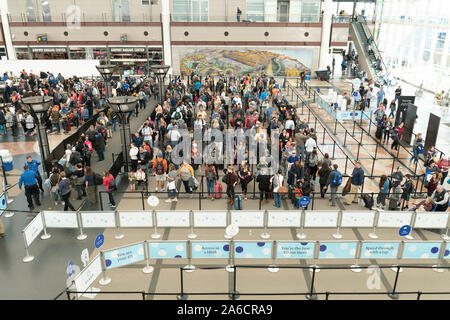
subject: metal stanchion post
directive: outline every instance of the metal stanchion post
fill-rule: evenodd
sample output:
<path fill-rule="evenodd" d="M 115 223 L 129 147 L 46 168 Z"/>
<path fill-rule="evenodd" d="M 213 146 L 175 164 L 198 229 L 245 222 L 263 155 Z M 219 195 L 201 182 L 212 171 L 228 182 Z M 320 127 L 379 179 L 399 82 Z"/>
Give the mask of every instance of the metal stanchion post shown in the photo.
<path fill-rule="evenodd" d="M 272 246 L 272 264 L 268 267 L 268 271 L 272 273 L 275 273 L 279 271 L 279 270 L 278 266 L 277 268 L 275 262 L 277 254 L 277 241 L 273 241 Z"/>
<path fill-rule="evenodd" d="M 188 237 L 189 239 L 193 239 L 197 238 L 197 236 L 194 231 L 194 213 L 191 209 L 189 212 L 190 234 L 189 232 Z"/>
<path fill-rule="evenodd" d="M 442 239 L 447 241 L 450 240 L 450 238 L 448 234 L 450 225 L 450 219 L 448 219 L 447 226 L 445 232 L 446 233 L 441 234 L 441 237 Z"/>
<path fill-rule="evenodd" d="M 432 266 L 432 270 L 436 272 L 440 273 L 444 272 L 444 269 L 440 268 L 443 260 L 444 258 L 445 251 L 447 246 L 447 242 L 445 241 L 443 241 L 441 245 L 440 251 L 438 259 L 437 264 Z"/>
<path fill-rule="evenodd" d="M 399 297 L 399 295 L 395 292 L 397 285 L 399 275 L 400 271 L 400 266 L 396 266 L 397 270 L 395 279 L 393 289 L 391 293 L 388 293 L 388 296 L 393 299 L 398 299 Z"/>
<path fill-rule="evenodd" d="M 151 265 L 150 267 L 149 245 L 147 240 L 145 240 L 144 243 L 144 255 L 146 262 L 146 266 L 142 269 L 143 273 L 148 274 L 153 272 L 154 270 L 154 269 Z"/>
<path fill-rule="evenodd" d="M 233 279 L 233 290 L 230 292 L 229 297 L 233 300 L 237 299 L 241 296 L 240 295 L 236 288 L 237 276 L 236 277 L 237 272 L 236 270 L 236 266 L 233 266 L 234 270 Z"/>
<path fill-rule="evenodd" d="M 105 262 L 104 253 L 102 250 L 100 253 L 101 256 L 102 270 L 103 279 L 102 277 L 99 281 L 99 283 L 100 285 L 105 286 L 111 283 L 111 278 L 106 276 L 106 266 Z"/>
<path fill-rule="evenodd" d="M 303 208 L 302 208 L 300 212 L 301 216 L 300 226 L 300 232 L 296 234 L 296 237 L 299 239 L 305 239 L 307 237 L 305 233 L 304 232 L 305 214 L 305 212 Z"/>
<path fill-rule="evenodd" d="M 225 267 L 226 271 L 230 273 L 235 271 L 234 264 L 234 241 L 232 240 L 231 239 L 228 246 L 229 250 L 229 264 Z"/>
<path fill-rule="evenodd" d="M 44 212 L 40 212 L 43 226 L 43 230 L 44 234 L 41 237 L 42 240 L 46 240 L 51 238 L 51 235 L 47 233 L 46 227 L 46 223 L 44 215 Z"/>
<path fill-rule="evenodd" d="M 376 227 L 378 223 L 379 215 L 379 210 L 375 210 L 374 215 L 374 220 L 373 225 L 372 232 L 368 234 L 369 238 L 373 239 L 377 239 L 379 238 L 377 234 L 376 236 Z"/>
<path fill-rule="evenodd" d="M 28 250 L 29 248 L 27 243 L 26 238 L 24 231 L 22 231 L 22 233 L 24 241 L 26 253 L 26 256 L 21 260 L 26 263 L 30 262 L 34 260 L 34 256 L 30 255 Z"/>
<path fill-rule="evenodd" d="M 337 224 L 337 228 L 336 233 L 331 236 L 336 239 L 342 239 L 343 235 L 340 232 L 340 228 L 342 221 L 342 210 L 339 210 L 338 213 Z"/>
<path fill-rule="evenodd" d="M 362 245 L 362 241 L 358 241 L 358 243 L 355 256 L 355 262 L 354 264 L 350 266 L 352 272 L 358 273 L 362 271 L 362 270 L 358 264 L 359 258 L 360 260 Z"/>
<path fill-rule="evenodd" d="M 183 268 L 180 268 L 180 295 L 177 296 L 177 299 L 180 300 L 186 300 L 188 296 L 185 294 L 184 293 L 184 287 L 183 270 L 184 272 Z"/>
<path fill-rule="evenodd" d="M 82 221 L 81 214 L 80 212 L 77 212 L 77 215 L 78 225 L 80 233 L 77 237 L 78 240 L 85 240 L 87 237 L 87 235 L 83 233 Z"/>
<path fill-rule="evenodd" d="M 268 212 L 266 209 L 264 212 L 264 230 L 262 234 L 261 235 L 260 234 L 261 238 L 265 239 L 269 239 L 270 238 L 270 234 L 269 234 L 267 229 L 268 219 Z"/>
<path fill-rule="evenodd" d="M 152 217 L 154 228 L 154 233 L 150 236 L 154 239 L 158 239 L 162 236 L 157 232 L 157 217 L 156 212 L 154 209 L 152 212 Z"/>
<path fill-rule="evenodd" d="M 189 239 L 187 242 L 186 251 L 186 255 L 188 259 L 188 263 L 184 268 L 185 271 L 187 272 L 191 272 L 195 271 L 195 266 L 191 264 L 191 258 L 192 260 L 191 251 L 192 253 L 191 246 L 192 248 L 191 242 Z"/>
<path fill-rule="evenodd" d="M 410 224 L 409 224 L 411 227 L 410 233 L 406 236 L 404 237 L 409 240 L 413 240 L 414 238 L 413 233 L 414 225 L 416 220 L 417 212 L 415 211 L 413 211 L 411 217 Z"/>
<path fill-rule="evenodd" d="M 399 264 L 399 260 L 401 259 L 403 253 L 404 245 L 404 241 L 402 240 L 399 245 L 396 261 L 397 262 L 396 264 L 392 266 L 391 270 L 395 272 L 403 272 L 403 269 L 401 268 L 398 269 Z"/>
<path fill-rule="evenodd" d="M 313 265 L 310 266 L 310 271 L 320 272 L 320 269 L 317 264 L 318 257 L 319 255 L 320 245 L 319 241 L 317 241 L 315 242 L 314 253 L 314 261 Z"/>
<path fill-rule="evenodd" d="M 121 233 L 120 228 L 120 220 L 118 211 L 115 211 L 115 215 L 116 225 L 117 226 L 116 231 L 115 239 L 119 240 L 124 238 L 124 234 Z"/>
<path fill-rule="evenodd" d="M 310 300 L 316 300 L 317 298 L 317 294 L 314 293 L 314 284 L 316 272 L 317 272 L 316 267 L 313 266 L 312 271 L 313 273 L 311 283 L 310 291 L 306 296 L 307 299 Z"/>

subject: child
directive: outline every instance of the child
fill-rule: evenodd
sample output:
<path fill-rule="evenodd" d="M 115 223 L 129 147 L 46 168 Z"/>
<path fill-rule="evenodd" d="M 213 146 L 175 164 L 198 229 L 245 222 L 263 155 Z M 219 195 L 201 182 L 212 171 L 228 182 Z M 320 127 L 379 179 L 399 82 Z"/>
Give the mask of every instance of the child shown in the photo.
<path fill-rule="evenodd" d="M 146 176 L 144 171 L 143 171 L 141 167 L 140 169 L 137 170 L 136 175 L 137 184 L 140 185 L 144 182 L 145 182 L 145 176 Z"/>
<path fill-rule="evenodd" d="M 136 172 L 132 171 L 129 175 L 130 191 L 135 191 L 136 189 L 136 180 L 137 180 L 136 176 Z"/>

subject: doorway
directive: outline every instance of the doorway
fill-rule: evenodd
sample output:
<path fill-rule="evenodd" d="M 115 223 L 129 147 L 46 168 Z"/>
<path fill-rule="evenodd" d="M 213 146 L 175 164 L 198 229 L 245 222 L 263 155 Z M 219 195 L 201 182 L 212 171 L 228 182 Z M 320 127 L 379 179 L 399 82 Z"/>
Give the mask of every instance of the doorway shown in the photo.
<path fill-rule="evenodd" d="M 278 14 L 278 21 L 281 22 L 289 22 L 289 1 L 278 1 L 278 6 L 277 10 Z"/>

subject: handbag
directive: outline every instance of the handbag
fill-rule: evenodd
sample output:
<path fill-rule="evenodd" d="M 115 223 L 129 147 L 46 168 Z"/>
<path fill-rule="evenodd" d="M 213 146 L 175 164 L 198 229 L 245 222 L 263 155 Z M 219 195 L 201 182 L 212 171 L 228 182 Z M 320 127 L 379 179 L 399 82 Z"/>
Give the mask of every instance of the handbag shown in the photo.
<path fill-rule="evenodd" d="M 277 193 L 287 193 L 288 191 L 288 190 L 285 186 L 281 186 L 280 188 L 279 186 Z"/>

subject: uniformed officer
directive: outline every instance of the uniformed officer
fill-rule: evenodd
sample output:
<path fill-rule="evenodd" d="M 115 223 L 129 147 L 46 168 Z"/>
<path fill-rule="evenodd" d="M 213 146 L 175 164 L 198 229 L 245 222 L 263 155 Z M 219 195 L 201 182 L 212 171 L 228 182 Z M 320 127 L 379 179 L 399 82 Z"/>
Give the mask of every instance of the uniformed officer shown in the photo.
<path fill-rule="evenodd" d="M 27 164 L 24 167 L 25 172 L 21 174 L 19 181 L 19 189 L 22 190 L 22 184 L 24 184 L 25 188 L 25 194 L 27 198 L 28 206 L 31 209 L 33 209 L 33 205 L 32 196 L 34 197 L 35 202 L 37 206 L 40 206 L 39 193 L 37 182 L 38 177 L 37 173 L 29 168 Z"/>
<path fill-rule="evenodd" d="M 32 158 L 31 156 L 27 156 L 27 160 L 26 165 L 28 165 L 29 169 L 37 173 L 37 180 L 39 187 L 39 188 L 42 192 L 44 191 L 42 185 L 42 179 L 39 170 L 39 166 L 42 163 L 36 160 L 32 160 Z"/>

